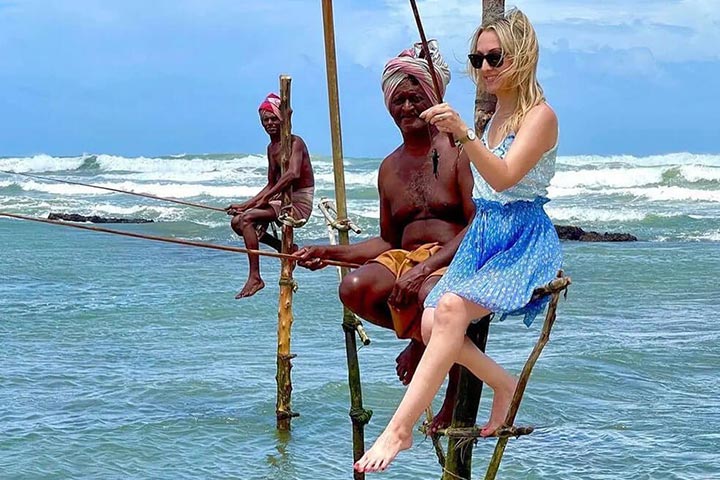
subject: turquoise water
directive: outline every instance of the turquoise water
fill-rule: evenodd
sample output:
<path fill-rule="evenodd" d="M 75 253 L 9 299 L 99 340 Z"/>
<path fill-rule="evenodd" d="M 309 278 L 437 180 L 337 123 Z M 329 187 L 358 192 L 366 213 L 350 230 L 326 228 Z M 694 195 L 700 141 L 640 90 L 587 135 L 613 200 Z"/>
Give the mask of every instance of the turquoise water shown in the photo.
<path fill-rule="evenodd" d="M 308 479 L 351 478 L 351 448 L 344 348 L 335 270 L 295 272 L 301 287 L 295 298 L 293 408 L 301 413 L 290 435 L 279 435 L 274 429 L 276 324 L 278 261 L 262 259 L 267 288 L 249 301 L 232 299 L 245 281 L 247 261 L 242 255 L 189 248 L 0 218 L 0 478 L 165 478 Z M 631 244 L 586 244 L 565 242 L 566 271 L 574 280 L 567 301 L 562 300 L 554 333 L 534 371 L 518 420 L 537 427 L 533 435 L 509 442 L 499 478 L 562 479 L 705 479 L 720 478 L 720 404 L 717 400 L 720 332 L 714 307 L 720 292 L 720 157 L 679 154 L 657 157 L 563 157 L 547 209 L 556 221 L 595 229 L 634 232 L 642 241 Z M 263 157 L 227 155 L 129 159 L 110 157 L 0 159 L 0 167 L 175 196 L 219 206 L 254 193 L 263 181 Z M 221 214 L 12 176 L 0 176 L 0 210 L 42 216 L 51 211 L 153 218 L 156 224 L 116 226 L 126 230 L 238 245 Z M 394 374 L 394 358 L 403 346 L 391 333 L 367 326 L 374 343 L 359 350 L 366 407 L 376 412 L 367 430 L 368 443 L 378 435 L 404 391 Z M 377 202 L 374 185 L 378 160 L 350 160 L 348 167 L 349 209 L 368 235 L 377 233 Z M 541 330 L 539 321 L 527 330 L 519 320 L 492 325 L 487 352 L 516 374 Z M 400 455 L 383 479 L 440 478 L 431 443 L 418 434 L 414 448 Z M 297 234 L 301 243 L 327 240 L 319 215 Z M 315 158 L 320 194 L 332 194 L 329 159 Z M 481 478 L 494 444 L 481 440 L 475 450 L 474 478 Z M 489 398 L 481 403 L 481 419 L 488 415 Z"/>

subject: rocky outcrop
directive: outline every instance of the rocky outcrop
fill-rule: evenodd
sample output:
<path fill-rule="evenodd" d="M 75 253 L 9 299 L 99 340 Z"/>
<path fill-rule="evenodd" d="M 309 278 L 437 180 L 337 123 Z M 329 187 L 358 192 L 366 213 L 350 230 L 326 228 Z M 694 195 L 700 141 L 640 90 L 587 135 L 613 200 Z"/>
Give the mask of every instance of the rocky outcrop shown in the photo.
<path fill-rule="evenodd" d="M 610 232 L 601 233 L 593 231 L 586 231 L 579 227 L 575 226 L 571 226 L 555 225 L 556 230 L 560 239 L 563 240 L 570 240 L 586 242 L 620 242 L 637 241 L 638 239 L 633 235 L 625 233 L 608 233 Z"/>
<path fill-rule="evenodd" d="M 49 220 L 57 220 L 75 222 L 104 223 L 153 223 L 154 221 L 150 219 L 134 218 L 128 219 L 124 218 L 102 217 L 94 215 L 90 216 L 85 216 L 77 214 L 55 213 L 51 213 L 47 216 Z"/>

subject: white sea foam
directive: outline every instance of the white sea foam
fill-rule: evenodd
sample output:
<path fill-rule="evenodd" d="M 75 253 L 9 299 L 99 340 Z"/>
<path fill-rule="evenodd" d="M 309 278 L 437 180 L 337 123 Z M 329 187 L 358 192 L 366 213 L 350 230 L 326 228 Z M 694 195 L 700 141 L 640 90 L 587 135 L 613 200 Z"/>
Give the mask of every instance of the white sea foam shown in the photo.
<path fill-rule="evenodd" d="M 242 171 L 234 169 L 228 170 L 218 170 L 203 172 L 169 171 L 156 171 L 136 173 L 116 172 L 101 175 L 101 178 L 109 180 L 121 179 L 135 181 L 196 182 L 222 182 L 236 184 L 261 183 L 264 185 L 267 181 L 267 172 L 263 169 L 255 169 Z"/>
<path fill-rule="evenodd" d="M 171 184 L 149 183 L 120 182 L 118 183 L 97 183 L 98 186 L 106 187 L 140 193 L 147 193 L 163 197 L 180 198 L 186 198 L 200 196 L 208 196 L 226 199 L 236 198 L 251 197 L 259 192 L 260 187 L 237 186 L 215 186 L 200 184 Z M 33 181 L 29 181 L 18 184 L 24 191 L 35 191 L 49 193 L 57 195 L 105 195 L 114 193 L 108 191 L 76 185 L 45 183 Z"/>
<path fill-rule="evenodd" d="M 707 242 L 720 242 L 720 230 L 715 230 L 717 231 L 712 231 L 694 234 L 685 234 L 680 236 L 685 240 Z"/>
<path fill-rule="evenodd" d="M 362 186 L 369 186 L 373 187 L 377 185 L 378 171 L 374 171 L 365 173 L 345 172 L 345 185 Z M 317 183 L 324 182 L 333 186 L 334 183 L 334 173 L 323 173 L 314 175 Z"/>
<path fill-rule="evenodd" d="M 593 189 L 580 187 L 560 188 L 551 186 L 548 190 L 548 196 L 552 199 L 557 199 L 577 196 L 586 197 L 591 195 L 610 196 L 627 196 L 652 201 L 676 202 L 685 201 L 708 202 L 716 203 L 720 202 L 720 190 L 708 190 L 694 189 L 676 186 L 664 186 L 628 188 L 602 189 Z"/>
<path fill-rule="evenodd" d="M 662 177 L 666 169 L 654 167 L 656 168 L 645 168 L 613 169 L 607 168 L 590 170 L 568 171 L 558 171 L 555 175 L 551 183 L 552 187 L 567 188 L 584 186 L 591 187 L 608 187 L 612 188 L 623 187 L 631 187 L 659 183 L 662 181 Z"/>
<path fill-rule="evenodd" d="M 576 207 L 562 207 L 552 206 L 552 203 L 546 207 L 547 214 L 555 221 L 594 222 L 616 222 L 639 221 L 647 217 L 647 212 L 629 209 L 612 209 L 598 208 Z"/>
<path fill-rule="evenodd" d="M 590 155 L 558 156 L 558 164 L 575 166 L 594 165 L 602 167 L 613 164 L 625 165 L 642 167 L 663 166 L 692 165 L 699 165 L 720 167 L 720 155 L 714 154 L 695 154 L 684 152 L 638 157 L 630 155 L 614 155 L 608 156 Z"/>
<path fill-rule="evenodd" d="M 675 186 L 661 186 L 652 188 L 637 188 L 619 189 L 614 192 L 644 198 L 651 201 L 692 201 L 711 202 L 715 203 L 720 202 L 720 190 L 703 190 L 693 189 Z"/>
<path fill-rule="evenodd" d="M 231 170 L 237 168 L 247 169 L 252 168 L 267 168 L 267 160 L 265 156 L 259 155 L 250 155 L 240 156 L 228 159 L 198 158 L 153 158 L 139 157 L 131 158 L 109 155 L 98 155 L 96 161 L 102 171 L 154 172 L 183 173 L 189 174 Z"/>
<path fill-rule="evenodd" d="M 679 168 L 682 176 L 687 180 L 691 182 L 710 181 L 720 181 L 720 167 L 713 167 L 701 165 L 686 165 Z"/>
<path fill-rule="evenodd" d="M 55 171 L 74 170 L 80 167 L 84 162 L 87 156 L 67 157 L 54 157 L 49 155 L 41 154 L 29 157 L 0 158 L 0 170 L 20 172 L 26 173 L 29 172 L 48 172 Z"/>

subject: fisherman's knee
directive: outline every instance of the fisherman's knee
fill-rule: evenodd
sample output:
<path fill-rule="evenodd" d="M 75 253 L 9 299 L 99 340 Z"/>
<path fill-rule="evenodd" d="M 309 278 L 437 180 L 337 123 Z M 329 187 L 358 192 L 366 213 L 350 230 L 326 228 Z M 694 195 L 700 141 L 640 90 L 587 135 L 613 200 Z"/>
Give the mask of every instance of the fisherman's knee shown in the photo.
<path fill-rule="evenodd" d="M 343 304 L 355 312 L 363 305 L 363 297 L 362 293 L 366 287 L 365 282 L 362 277 L 353 272 L 344 277 L 339 287 L 339 296 Z"/>
<path fill-rule="evenodd" d="M 235 215 L 232 217 L 231 222 L 231 228 L 236 231 L 241 230 L 242 228 L 242 220 L 243 214 L 241 213 L 242 214 Z"/>
<path fill-rule="evenodd" d="M 243 229 L 252 226 L 256 223 L 255 220 L 255 216 L 252 210 L 241 213 L 243 214 L 238 215 L 240 228 Z"/>

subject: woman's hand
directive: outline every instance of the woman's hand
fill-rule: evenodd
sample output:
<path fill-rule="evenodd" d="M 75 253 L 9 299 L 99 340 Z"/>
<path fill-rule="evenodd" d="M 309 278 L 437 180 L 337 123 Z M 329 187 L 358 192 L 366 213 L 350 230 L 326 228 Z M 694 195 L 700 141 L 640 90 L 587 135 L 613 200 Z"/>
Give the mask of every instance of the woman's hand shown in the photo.
<path fill-rule="evenodd" d="M 465 137 L 468 127 L 457 112 L 447 103 L 442 103 L 433 106 L 420 114 L 420 118 L 433 125 L 440 131 L 444 133 L 450 133 L 454 136 L 456 140 Z"/>

